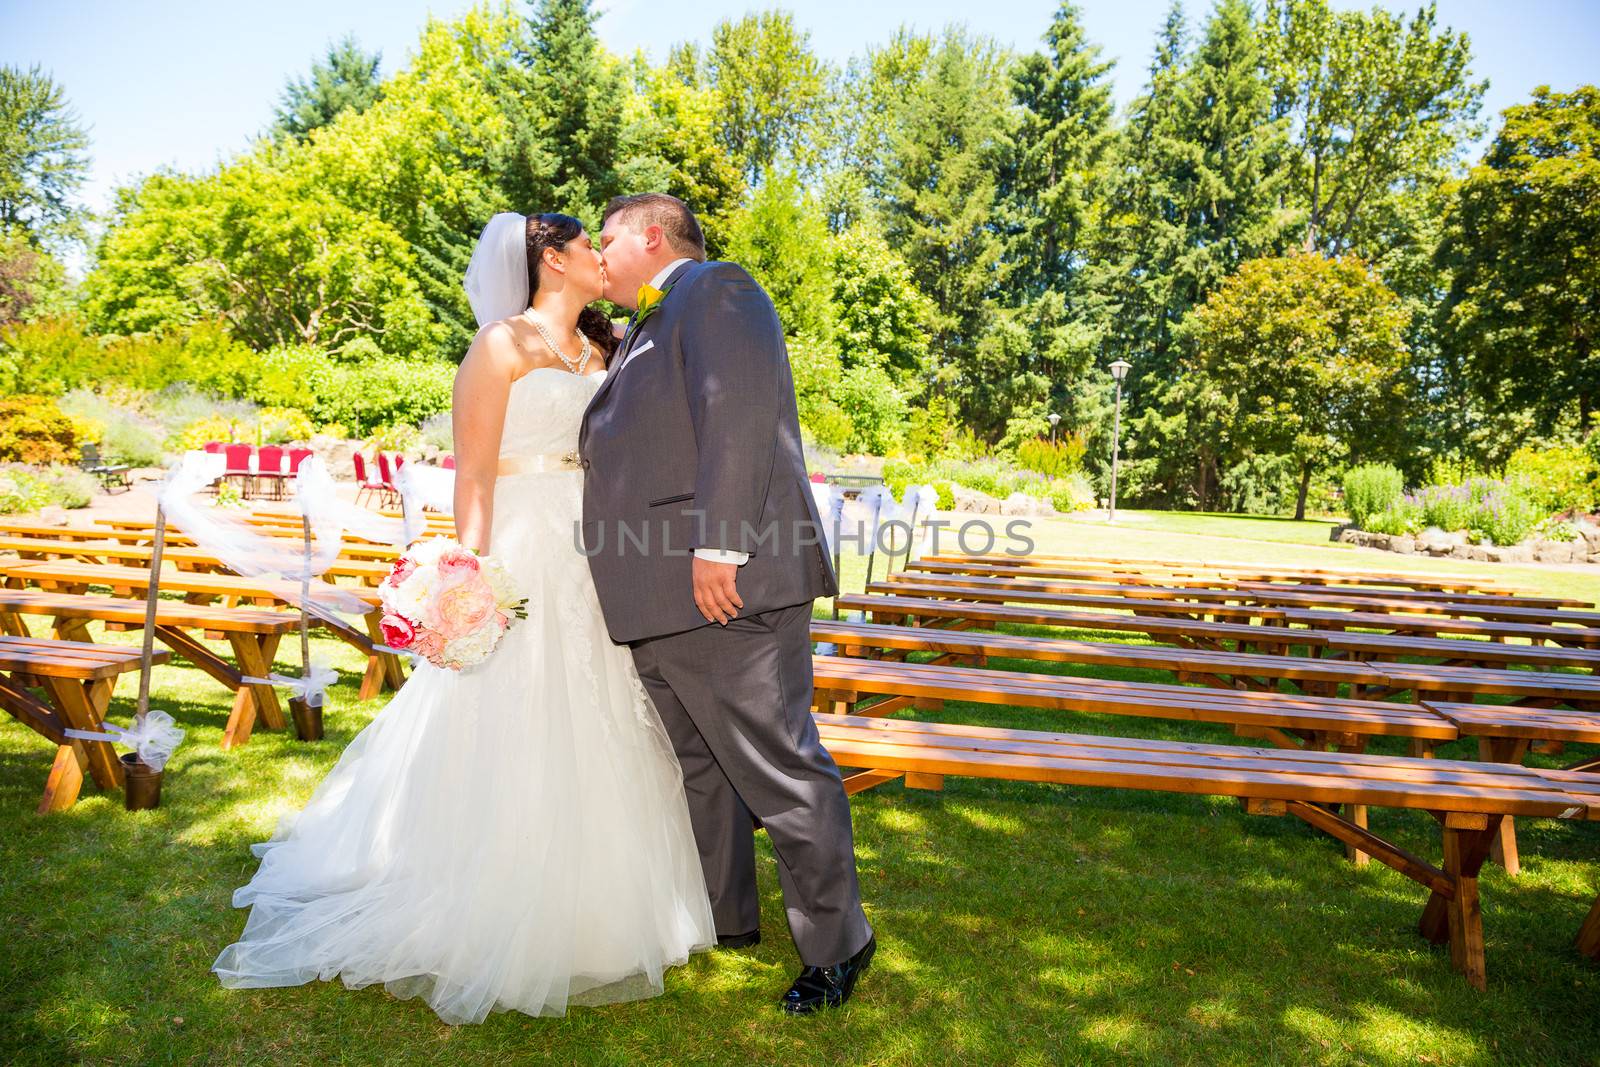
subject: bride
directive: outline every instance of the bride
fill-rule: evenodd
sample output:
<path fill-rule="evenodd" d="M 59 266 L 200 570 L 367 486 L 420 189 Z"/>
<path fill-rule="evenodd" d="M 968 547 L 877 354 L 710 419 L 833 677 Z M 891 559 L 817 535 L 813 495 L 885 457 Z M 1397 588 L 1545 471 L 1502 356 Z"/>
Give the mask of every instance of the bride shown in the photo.
<path fill-rule="evenodd" d="M 582 475 L 574 460 L 580 422 L 615 344 L 608 321 L 586 305 L 602 296 L 603 264 L 578 220 L 560 214 L 506 215 L 490 220 L 475 251 L 466 284 L 480 328 L 456 378 L 453 409 L 457 470 L 455 513 L 459 541 L 503 560 L 528 598 L 528 618 L 512 626 L 486 662 L 458 673 L 421 663 L 395 699 L 353 740 L 299 814 L 285 816 L 271 840 L 252 847 L 262 864 L 232 903 L 252 909 L 240 940 L 224 949 L 212 967 L 226 987 L 283 986 L 340 976 L 351 989 L 380 982 L 397 997 L 421 996 L 447 1023 L 478 1022 L 497 1009 L 558 1016 L 571 1004 L 600 1004 L 657 995 L 664 970 L 717 942 L 676 756 L 625 647 L 612 644 L 573 529 L 581 507 Z"/>

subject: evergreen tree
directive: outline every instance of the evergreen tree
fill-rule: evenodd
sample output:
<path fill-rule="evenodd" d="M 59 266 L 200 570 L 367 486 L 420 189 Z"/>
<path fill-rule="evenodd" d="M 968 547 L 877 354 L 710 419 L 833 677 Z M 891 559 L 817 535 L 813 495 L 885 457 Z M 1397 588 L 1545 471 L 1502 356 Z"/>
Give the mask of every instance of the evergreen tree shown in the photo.
<path fill-rule="evenodd" d="M 71 200 L 87 177 L 89 137 L 66 99 L 63 88 L 37 66 L 25 71 L 14 66 L 0 66 L 0 238 L 10 231 L 21 231 L 35 249 L 55 239 L 81 236 L 79 215 Z"/>
<path fill-rule="evenodd" d="M 306 139 L 312 131 L 326 125 L 345 110 L 364 111 L 382 96 L 382 87 L 378 72 L 382 54 L 364 52 L 353 37 L 348 36 L 329 47 L 323 59 L 315 62 L 308 77 L 292 79 L 285 88 L 275 113 L 274 132 L 280 136 L 300 140 Z"/>
<path fill-rule="evenodd" d="M 502 192 L 517 211 L 529 212 L 559 211 L 598 223 L 598 212 L 608 198 L 621 191 L 617 170 L 620 161 L 626 81 L 617 63 L 602 49 L 593 27 L 598 17 L 590 0 L 536 0 L 514 62 L 497 65 L 493 80 L 511 129 L 495 168 Z"/>
<path fill-rule="evenodd" d="M 888 159 L 882 196 L 886 235 L 892 247 L 907 261 L 918 284 L 936 306 L 931 347 L 935 389 L 952 395 L 975 432 L 992 434 L 1002 427 L 1010 410 L 1005 400 L 1015 369 L 1002 363 L 1005 351 L 984 350 L 982 343 L 995 318 L 995 302 L 1009 275 L 1004 243 L 995 223 L 999 166 L 1011 148 L 1009 87 L 1003 79 L 1002 58 L 992 45 L 953 30 L 931 51 L 925 74 L 900 99 L 887 126 Z"/>

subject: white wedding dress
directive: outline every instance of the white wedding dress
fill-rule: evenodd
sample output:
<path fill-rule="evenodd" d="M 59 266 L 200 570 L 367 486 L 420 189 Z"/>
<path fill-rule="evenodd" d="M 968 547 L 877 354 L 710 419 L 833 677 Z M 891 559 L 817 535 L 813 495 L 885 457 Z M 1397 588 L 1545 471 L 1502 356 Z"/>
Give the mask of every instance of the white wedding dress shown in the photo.
<path fill-rule="evenodd" d="M 529 598 L 527 619 L 514 624 L 486 662 L 459 673 L 420 663 L 399 693 L 351 743 L 300 814 L 285 816 L 271 840 L 252 847 L 262 861 L 252 880 L 233 894 L 235 907 L 253 907 L 240 940 L 223 951 L 212 968 L 229 987 L 283 986 L 339 976 L 352 989 L 380 982 L 399 997 L 421 996 L 446 1022 L 477 1022 L 496 1009 L 559 1015 L 569 1006 L 637 999 L 661 993 L 663 971 L 716 942 L 713 922 L 675 754 L 625 648 L 611 643 L 573 526 L 581 512 L 582 474 L 551 465 L 558 455 L 576 449 L 581 416 L 606 372 L 582 376 L 542 367 L 511 386 L 501 455 L 521 459 L 496 484 L 490 552 L 505 561 Z"/>

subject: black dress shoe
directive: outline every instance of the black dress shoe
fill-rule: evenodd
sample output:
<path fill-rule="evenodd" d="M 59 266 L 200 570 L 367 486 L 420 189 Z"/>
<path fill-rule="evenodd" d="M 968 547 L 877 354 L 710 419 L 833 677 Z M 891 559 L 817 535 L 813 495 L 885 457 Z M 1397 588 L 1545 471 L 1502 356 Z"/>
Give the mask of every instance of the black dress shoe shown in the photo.
<path fill-rule="evenodd" d="M 756 929 L 747 933 L 728 935 L 718 935 L 717 946 L 724 949 L 737 949 L 749 947 L 759 944 L 761 939 L 760 930 Z"/>
<path fill-rule="evenodd" d="M 810 1014 L 826 1007 L 838 1007 L 848 1000 L 860 975 L 867 970 L 876 948 L 874 935 L 861 950 L 844 962 L 826 967 L 806 966 L 780 1003 L 786 1012 L 793 1014 Z"/>

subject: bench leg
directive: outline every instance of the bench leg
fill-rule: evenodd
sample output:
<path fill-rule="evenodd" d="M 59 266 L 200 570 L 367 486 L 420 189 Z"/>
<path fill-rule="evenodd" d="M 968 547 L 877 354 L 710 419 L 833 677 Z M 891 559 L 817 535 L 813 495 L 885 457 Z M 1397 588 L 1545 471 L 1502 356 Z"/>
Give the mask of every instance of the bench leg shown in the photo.
<path fill-rule="evenodd" d="M 102 729 L 111 690 L 109 685 L 86 685 L 75 680 L 46 677 L 46 682 L 61 713 L 61 720 L 66 726 L 87 731 L 98 731 Z M 106 790 L 122 788 L 123 775 L 120 763 L 110 742 L 98 741 L 86 744 L 87 767 L 96 784 Z"/>
<path fill-rule="evenodd" d="M 1515 877 L 1521 873 L 1514 818 L 1510 816 L 1504 816 L 1491 847 L 1491 859 L 1502 866 L 1508 875 Z M 1480 760 L 1520 765 L 1529 746 L 1528 739 L 1506 738 L 1479 738 Z"/>
<path fill-rule="evenodd" d="M 75 803 L 79 796 L 89 762 L 84 742 L 74 739 L 59 746 L 50 772 L 47 779 L 41 802 L 36 810 L 38 814 L 46 814 L 67 809 Z"/>
<path fill-rule="evenodd" d="M 243 633 L 229 633 L 228 638 L 241 671 L 248 676 L 266 678 L 271 672 L 273 658 L 280 639 L 278 635 L 258 635 Z M 242 687 L 236 695 L 235 706 L 237 710 L 242 703 L 254 705 L 269 728 L 282 730 L 287 724 L 274 687 L 269 685 Z M 237 743 L 244 743 L 242 737 Z"/>
<path fill-rule="evenodd" d="M 1600 960 L 1600 894 L 1596 899 L 1581 927 L 1575 945 L 1582 954 L 1596 960 Z"/>
<path fill-rule="evenodd" d="M 1446 823 L 1444 830 L 1444 871 L 1454 884 L 1448 897 L 1435 890 L 1431 895 L 1419 924 L 1419 932 L 1433 943 L 1449 942 L 1452 964 L 1475 989 L 1486 989 L 1486 976 L 1481 908 L 1479 896 L 1478 875 L 1497 835 L 1500 816 L 1490 815 L 1484 828 L 1463 829 Z"/>

